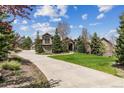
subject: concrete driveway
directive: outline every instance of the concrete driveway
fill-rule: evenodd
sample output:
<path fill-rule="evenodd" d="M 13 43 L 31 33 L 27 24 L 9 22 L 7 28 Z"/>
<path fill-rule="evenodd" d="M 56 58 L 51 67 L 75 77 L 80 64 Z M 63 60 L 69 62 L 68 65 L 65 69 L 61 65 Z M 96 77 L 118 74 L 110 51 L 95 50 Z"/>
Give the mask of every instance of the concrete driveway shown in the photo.
<path fill-rule="evenodd" d="M 31 61 L 45 74 L 48 79 L 49 80 L 54 79 L 52 80 L 58 81 L 58 85 L 55 87 L 68 88 L 80 88 L 89 87 L 87 88 L 94 87 L 112 87 L 124 87 L 124 79 L 108 74 L 100 71 L 95 70 L 85 67 L 77 65 L 62 61 L 50 58 L 45 55 L 38 55 L 36 54 L 32 51 L 26 51 L 26 50 L 16 54 L 21 57 L 22 57 Z"/>

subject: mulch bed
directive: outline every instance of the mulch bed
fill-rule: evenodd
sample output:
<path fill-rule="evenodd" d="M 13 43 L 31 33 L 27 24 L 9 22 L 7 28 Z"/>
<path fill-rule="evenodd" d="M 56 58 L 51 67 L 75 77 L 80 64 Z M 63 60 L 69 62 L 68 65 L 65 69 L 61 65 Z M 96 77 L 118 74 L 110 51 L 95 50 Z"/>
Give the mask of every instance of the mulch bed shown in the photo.
<path fill-rule="evenodd" d="M 46 87 L 50 87 L 50 85 L 47 79 L 43 73 L 33 64 L 29 61 L 18 57 L 15 57 L 10 59 L 11 60 L 15 60 L 21 63 L 21 69 L 17 71 L 8 70 L 0 69 L 0 87 L 16 88 L 39 88 Z"/>

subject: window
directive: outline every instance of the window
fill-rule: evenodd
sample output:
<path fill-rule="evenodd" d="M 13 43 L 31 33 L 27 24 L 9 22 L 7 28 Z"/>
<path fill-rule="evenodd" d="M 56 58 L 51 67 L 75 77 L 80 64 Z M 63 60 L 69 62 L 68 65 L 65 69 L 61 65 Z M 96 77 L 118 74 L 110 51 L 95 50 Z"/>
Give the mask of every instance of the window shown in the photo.
<path fill-rule="evenodd" d="M 50 43 L 50 39 L 47 35 L 45 38 L 45 44 L 46 44 Z"/>

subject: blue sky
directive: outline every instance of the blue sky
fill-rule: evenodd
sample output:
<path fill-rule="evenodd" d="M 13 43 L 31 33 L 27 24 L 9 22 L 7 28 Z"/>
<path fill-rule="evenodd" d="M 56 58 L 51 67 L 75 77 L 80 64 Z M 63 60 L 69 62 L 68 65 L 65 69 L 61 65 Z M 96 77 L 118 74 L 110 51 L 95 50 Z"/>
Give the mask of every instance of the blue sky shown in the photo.
<path fill-rule="evenodd" d="M 119 17 L 124 11 L 124 6 L 106 6 L 100 5 L 102 6 L 88 5 L 70 5 L 68 6 L 37 6 L 33 7 L 33 11 L 32 11 L 30 16 L 31 20 L 21 18 L 17 17 L 15 21 L 13 23 L 13 29 L 17 32 L 21 34 L 23 36 L 29 36 L 33 38 L 31 39 L 34 39 L 36 35 L 36 32 L 39 31 L 41 35 L 47 32 L 54 34 L 54 32 L 58 22 L 63 20 L 64 21 L 68 22 L 70 24 L 71 32 L 69 35 L 70 38 L 74 39 L 78 37 L 81 33 L 82 27 L 84 27 L 88 29 L 88 31 L 91 35 L 95 32 L 97 32 L 100 37 L 105 37 L 109 40 L 111 36 L 117 36 L 116 29 L 118 28 L 119 24 Z"/>

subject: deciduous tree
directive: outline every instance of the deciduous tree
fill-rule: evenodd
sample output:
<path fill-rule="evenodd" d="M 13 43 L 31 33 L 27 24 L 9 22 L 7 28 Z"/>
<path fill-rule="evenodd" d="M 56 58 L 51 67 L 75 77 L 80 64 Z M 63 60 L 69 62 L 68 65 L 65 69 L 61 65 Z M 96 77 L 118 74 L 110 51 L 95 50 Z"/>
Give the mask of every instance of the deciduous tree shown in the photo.
<path fill-rule="evenodd" d="M 1 18 L 5 17 L 6 16 L 11 16 L 12 19 L 7 22 L 11 22 L 9 23 L 13 22 L 16 18 L 16 16 L 21 16 L 19 17 L 30 19 L 29 17 L 30 13 L 31 10 L 32 12 L 32 10 L 31 6 L 25 5 L 0 5 L 0 15 L 2 15 Z"/>
<path fill-rule="evenodd" d="M 89 39 L 90 35 L 88 33 L 86 28 L 83 28 L 82 31 L 82 37 L 81 35 L 83 45 L 84 47 L 84 53 L 89 53 L 90 52 L 90 48 Z"/>
<path fill-rule="evenodd" d="M 61 36 L 62 40 L 66 38 L 70 32 L 70 27 L 68 23 L 63 21 L 62 21 L 58 23 L 57 30 L 59 35 Z"/>

